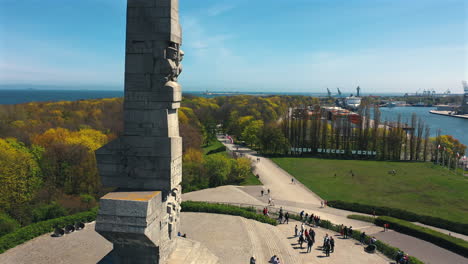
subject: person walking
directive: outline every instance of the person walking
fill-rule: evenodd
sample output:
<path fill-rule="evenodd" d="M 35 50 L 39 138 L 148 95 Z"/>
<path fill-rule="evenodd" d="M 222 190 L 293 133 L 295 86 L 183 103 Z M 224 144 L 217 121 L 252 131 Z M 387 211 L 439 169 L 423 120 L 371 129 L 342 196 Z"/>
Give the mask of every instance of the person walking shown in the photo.
<path fill-rule="evenodd" d="M 296 223 L 294 230 L 294 234 L 296 234 L 293 236 L 297 237 L 298 232 L 298 228 Z"/>
<path fill-rule="evenodd" d="M 348 233 L 348 229 L 347 226 L 344 226 L 343 231 L 343 238 L 347 238 Z"/>
<path fill-rule="evenodd" d="M 311 227 L 309 230 L 309 235 L 315 242 L 315 232 Z"/>
<path fill-rule="evenodd" d="M 285 217 L 285 223 L 288 224 L 289 222 L 289 212 L 286 212 Z"/>
<path fill-rule="evenodd" d="M 291 181 L 292 184 L 294 184 L 294 178 L 292 178 Z"/>
<path fill-rule="evenodd" d="M 310 253 L 313 245 L 314 243 L 314 241 L 310 236 L 307 242 L 307 253 Z"/>
<path fill-rule="evenodd" d="M 333 237 L 331 235 L 329 240 L 330 246 L 330 251 L 333 253 L 334 252 L 335 242 Z"/>
<path fill-rule="evenodd" d="M 268 196 L 270 193 L 270 189 L 267 189 Z"/>
<path fill-rule="evenodd" d="M 264 196 L 264 190 L 262 188 L 261 192 L 261 196 Z"/>
<path fill-rule="evenodd" d="M 323 247 L 322 245 L 323 249 L 329 240 L 329 237 L 327 233 L 326 236 L 324 238 L 323 243 Z"/>
<path fill-rule="evenodd" d="M 256 259 L 253 255 L 250 259 L 250 264 L 256 264 Z"/>
<path fill-rule="evenodd" d="M 328 239 L 326 243 L 325 242 L 324 250 L 327 257 L 331 256 L 330 255 L 330 253 L 331 247 L 330 242 Z"/>
<path fill-rule="evenodd" d="M 302 210 L 299 215 L 301 220 L 302 221 L 304 214 L 304 210 Z"/>
<path fill-rule="evenodd" d="M 298 241 L 300 245 L 301 250 L 303 248 L 302 245 L 304 242 L 304 238 L 303 234 L 300 234 L 299 239 L 299 241 Z"/>

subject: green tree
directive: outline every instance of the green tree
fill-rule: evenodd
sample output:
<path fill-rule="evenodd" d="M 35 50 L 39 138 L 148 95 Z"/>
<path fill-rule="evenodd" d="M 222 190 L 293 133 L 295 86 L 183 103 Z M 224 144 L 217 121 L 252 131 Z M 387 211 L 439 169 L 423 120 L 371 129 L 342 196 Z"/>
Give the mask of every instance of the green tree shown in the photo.
<path fill-rule="evenodd" d="M 231 171 L 229 175 L 229 183 L 236 184 L 238 184 L 245 180 L 251 172 L 251 163 L 250 159 L 243 157 L 236 159 L 232 159 L 231 166 Z"/>
<path fill-rule="evenodd" d="M 273 125 L 268 125 L 263 128 L 260 139 L 261 148 L 263 153 L 268 154 L 287 154 L 290 149 L 290 145 L 287 139 L 284 135 L 280 128 Z"/>
<path fill-rule="evenodd" d="M 210 155 L 205 158 L 204 166 L 207 174 L 209 178 L 209 186 L 212 187 L 219 186 L 225 184 L 231 171 L 231 163 L 225 155 L 220 153 L 221 154 L 214 154 Z"/>
<path fill-rule="evenodd" d="M 34 155 L 29 150 L 29 149 L 15 139 L 8 138 L 10 139 L 0 139 L 0 209 L 8 212 L 14 211 L 17 206 L 20 206 L 31 201 L 34 197 L 36 192 L 41 184 L 40 169 Z"/>
<path fill-rule="evenodd" d="M 242 139 L 248 144 L 252 147 L 254 145 L 259 145 L 259 137 L 264 125 L 263 121 L 261 120 L 257 120 L 249 123 L 244 129 L 242 133 Z"/>

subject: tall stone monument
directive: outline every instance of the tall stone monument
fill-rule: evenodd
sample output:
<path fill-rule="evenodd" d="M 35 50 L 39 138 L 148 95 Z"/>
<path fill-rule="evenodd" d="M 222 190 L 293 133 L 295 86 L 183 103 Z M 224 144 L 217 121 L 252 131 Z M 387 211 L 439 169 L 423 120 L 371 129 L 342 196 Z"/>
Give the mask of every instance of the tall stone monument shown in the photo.
<path fill-rule="evenodd" d="M 103 186 L 108 187 L 118 187 L 117 191 L 108 194 L 101 198 L 99 211 L 96 223 L 96 231 L 113 243 L 113 250 L 100 262 L 105 263 L 163 263 L 174 248 L 174 241 L 179 228 L 179 221 L 181 192 L 182 140 L 179 135 L 178 114 L 181 98 L 181 89 L 177 79 L 182 70 L 181 62 L 184 54 L 181 49 L 182 37 L 178 14 L 178 0 L 128 0 L 127 6 L 124 117 L 124 131 L 122 136 L 96 151 L 97 162 Z"/>

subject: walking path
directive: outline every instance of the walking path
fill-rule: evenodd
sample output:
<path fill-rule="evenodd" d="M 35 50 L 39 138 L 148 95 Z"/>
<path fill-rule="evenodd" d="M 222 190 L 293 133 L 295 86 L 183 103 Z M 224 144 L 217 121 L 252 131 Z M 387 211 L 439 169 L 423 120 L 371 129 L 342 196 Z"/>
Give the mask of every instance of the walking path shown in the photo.
<path fill-rule="evenodd" d="M 188 241 L 180 241 L 183 247 L 181 252 L 176 251 L 174 261 L 169 263 L 198 263 L 203 264 L 216 263 L 215 255 L 222 264 L 248 263 L 251 256 L 256 256 L 258 264 L 267 264 L 272 255 L 277 255 L 282 263 L 293 264 L 310 263 L 314 264 L 329 263 L 335 264 L 342 263 L 378 264 L 384 264 L 390 261 L 380 254 L 371 254 L 365 253 L 362 246 L 356 245 L 354 239 L 344 240 L 336 237 L 337 234 L 321 228 L 314 228 L 317 240 L 311 253 L 304 253 L 305 249 L 300 249 L 294 236 L 294 225 L 299 223 L 293 220 L 288 224 L 274 226 L 237 216 L 202 213 L 191 213 L 187 212 L 181 214 L 181 232 L 187 234 Z M 46 234 L 0 254 L 0 264 L 41 264 L 56 263 L 79 264 L 96 263 L 112 250 L 112 244 L 94 231 L 94 222 L 86 225 L 85 229 L 68 234 L 62 237 L 51 237 L 51 234 Z M 329 257 L 325 257 L 321 250 L 317 248 L 326 233 L 335 235 L 335 252 Z M 180 259 L 186 259 L 188 253 L 193 262 L 180 261 Z M 193 241 L 200 244 L 189 243 Z"/>
<path fill-rule="evenodd" d="M 272 198 L 276 206 L 281 205 L 287 210 L 298 211 L 305 209 L 307 212 L 317 214 L 330 221 L 337 224 L 352 225 L 356 229 L 360 229 L 369 234 L 375 235 L 379 233 L 378 229 L 368 223 L 345 218 L 349 214 L 358 214 L 349 211 L 332 208 L 320 208 L 321 198 L 295 179 L 295 184 L 291 183 L 292 176 L 267 158 L 260 157 L 253 151 L 247 148 L 231 144 L 222 138 L 217 138 L 231 151 L 238 151 L 247 157 L 252 159 L 255 164 L 255 174 L 259 175 L 261 181 L 264 185 L 265 190 L 270 189 Z M 396 239 L 391 239 L 387 236 L 381 236 L 382 241 L 392 244 L 395 240 L 398 241 L 398 246 L 407 253 L 416 257 L 427 263 L 466 263 L 467 259 L 459 255 L 422 240 L 416 238 L 408 239 L 409 236 L 393 231 L 391 232 Z M 260 201 L 265 202 L 266 197 L 261 197 L 259 190 L 244 188 L 244 191 Z M 414 243 L 419 243 L 424 244 L 424 247 L 414 247 Z M 257 163 L 257 157 L 261 159 Z M 365 226 L 370 229 L 367 231 Z M 257 192 L 257 194 L 251 192 Z"/>

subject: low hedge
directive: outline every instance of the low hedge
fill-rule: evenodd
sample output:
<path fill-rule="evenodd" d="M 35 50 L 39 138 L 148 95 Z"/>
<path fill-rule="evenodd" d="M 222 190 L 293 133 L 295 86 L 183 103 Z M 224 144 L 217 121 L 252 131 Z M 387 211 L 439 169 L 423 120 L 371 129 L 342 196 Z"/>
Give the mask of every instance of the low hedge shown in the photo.
<path fill-rule="evenodd" d="M 386 256 L 391 259 L 394 260 L 399 250 L 401 249 L 393 247 L 383 242 L 379 241 L 376 242 L 377 250 L 379 251 Z M 321 220 L 319 224 L 320 227 L 328 229 L 336 232 L 340 232 L 340 225 L 333 224 L 333 223 L 327 220 Z M 410 264 L 423 264 L 423 262 L 416 258 L 417 257 L 409 256 Z M 357 230 L 353 230 L 352 237 L 353 238 L 357 240 L 360 240 L 361 232 Z M 290 214 L 290 218 L 300 221 L 301 220 L 299 215 L 295 214 Z M 366 235 L 365 237 L 365 241 L 370 241 L 371 237 Z"/>
<path fill-rule="evenodd" d="M 360 215 L 352 214 L 350 215 L 348 215 L 347 218 L 357 220 L 373 223 L 375 222 L 375 218 L 371 216 Z"/>
<path fill-rule="evenodd" d="M 5 213 L 1 213 L 0 211 L 0 237 L 7 234 L 12 232 L 16 230 L 20 227 L 20 224 L 14 219 Z"/>
<path fill-rule="evenodd" d="M 182 212 L 203 212 L 208 213 L 223 214 L 239 216 L 250 219 L 276 226 L 277 224 L 276 220 L 270 218 L 261 214 L 257 214 L 255 208 L 249 207 L 251 208 L 238 207 L 231 205 L 220 204 L 203 202 L 191 201 L 182 201 L 181 206 Z"/>
<path fill-rule="evenodd" d="M 462 239 L 450 236 L 426 227 L 419 226 L 407 221 L 385 216 L 382 216 L 377 218 L 375 223 L 378 225 L 383 226 L 384 223 L 389 224 L 389 228 L 397 231 L 403 233 L 422 239 L 466 257 L 468 257 L 468 242 Z"/>
<path fill-rule="evenodd" d="M 0 254 L 7 250 L 23 243 L 34 238 L 42 235 L 48 233 L 53 232 L 56 227 L 64 227 L 67 225 L 73 224 L 76 222 L 90 222 L 96 219 L 97 212 L 97 208 L 92 209 L 92 210 L 68 216 L 61 217 L 40 222 L 36 223 L 20 228 L 13 232 L 0 237 Z"/>
<path fill-rule="evenodd" d="M 362 213 L 371 214 L 375 211 L 376 216 L 377 215 L 394 217 L 396 218 L 406 220 L 412 222 L 419 222 L 427 225 L 449 230 L 453 232 L 456 232 L 461 234 L 468 235 L 468 224 L 464 223 L 455 222 L 448 220 L 436 217 L 421 215 L 408 211 L 389 207 L 368 205 L 357 203 L 346 202 L 337 200 L 333 201 L 328 201 L 327 204 L 332 207 Z"/>

